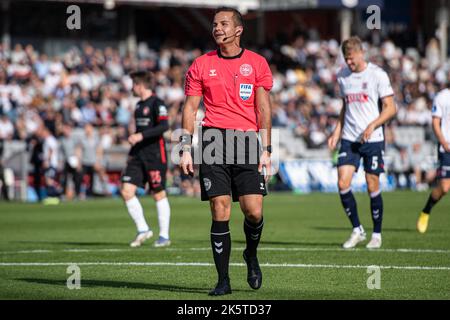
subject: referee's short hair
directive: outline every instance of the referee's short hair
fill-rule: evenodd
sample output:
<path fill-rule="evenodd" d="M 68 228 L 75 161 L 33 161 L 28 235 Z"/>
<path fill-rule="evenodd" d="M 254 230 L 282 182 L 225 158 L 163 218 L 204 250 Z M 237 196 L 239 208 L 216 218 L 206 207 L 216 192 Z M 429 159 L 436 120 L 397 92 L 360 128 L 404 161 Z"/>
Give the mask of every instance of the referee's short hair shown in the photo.
<path fill-rule="evenodd" d="M 135 71 L 130 73 L 130 77 L 136 85 L 137 84 L 142 84 L 148 89 L 152 89 L 154 88 L 154 84 L 155 78 L 152 72 L 146 71 Z"/>
<path fill-rule="evenodd" d="M 236 26 L 244 26 L 243 18 L 241 13 L 236 9 L 231 7 L 222 6 L 222 7 L 217 8 L 214 13 L 214 17 L 217 13 L 222 12 L 232 12 L 233 14 L 233 20 Z"/>

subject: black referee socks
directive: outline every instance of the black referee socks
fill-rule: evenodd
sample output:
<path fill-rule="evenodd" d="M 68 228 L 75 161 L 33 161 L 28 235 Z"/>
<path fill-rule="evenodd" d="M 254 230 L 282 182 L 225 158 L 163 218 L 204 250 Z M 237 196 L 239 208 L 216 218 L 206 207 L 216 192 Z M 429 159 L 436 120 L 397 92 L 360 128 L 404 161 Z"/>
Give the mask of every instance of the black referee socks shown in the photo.
<path fill-rule="evenodd" d="M 250 221 L 247 219 L 244 220 L 244 230 L 246 238 L 246 252 L 249 257 L 253 257 L 256 256 L 257 250 L 260 240 L 264 223 L 263 219 L 262 217 L 259 223 L 254 223 Z"/>
<path fill-rule="evenodd" d="M 228 278 L 228 273 L 229 261 L 231 249 L 231 240 L 229 228 L 229 221 L 212 221 L 211 230 L 211 243 L 215 265 L 219 278 L 219 282 L 225 278 Z"/>

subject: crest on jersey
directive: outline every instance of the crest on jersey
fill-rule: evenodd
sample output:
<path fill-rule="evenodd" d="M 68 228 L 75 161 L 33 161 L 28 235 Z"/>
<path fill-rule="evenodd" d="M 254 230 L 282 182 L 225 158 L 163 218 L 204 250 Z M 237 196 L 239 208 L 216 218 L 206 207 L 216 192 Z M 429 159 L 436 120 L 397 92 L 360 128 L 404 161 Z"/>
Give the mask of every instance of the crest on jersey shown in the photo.
<path fill-rule="evenodd" d="M 146 116 L 148 115 L 150 110 L 149 107 L 144 107 L 143 111 L 143 115 Z"/>
<path fill-rule="evenodd" d="M 362 87 L 363 90 L 367 90 L 368 86 L 368 83 L 367 82 L 363 82 Z"/>
<path fill-rule="evenodd" d="M 253 70 L 251 65 L 249 64 L 244 64 L 240 66 L 240 73 L 244 76 L 249 76 L 252 72 Z"/>
<path fill-rule="evenodd" d="M 253 92 L 253 85 L 251 84 L 240 84 L 239 94 L 241 99 L 245 101 L 249 99 L 251 96 Z"/>

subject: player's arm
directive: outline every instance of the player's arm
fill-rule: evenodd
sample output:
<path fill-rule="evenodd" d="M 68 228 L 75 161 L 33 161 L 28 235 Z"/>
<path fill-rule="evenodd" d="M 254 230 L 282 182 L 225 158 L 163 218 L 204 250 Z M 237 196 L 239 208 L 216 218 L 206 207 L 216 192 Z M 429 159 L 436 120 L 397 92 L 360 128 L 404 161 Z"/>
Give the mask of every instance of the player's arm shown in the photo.
<path fill-rule="evenodd" d="M 450 146 L 448 142 L 446 140 L 442 131 L 441 126 L 441 118 L 436 116 L 433 116 L 432 120 L 432 124 L 433 130 L 441 146 L 444 148 L 445 152 L 450 152 Z"/>
<path fill-rule="evenodd" d="M 194 128 L 196 116 L 201 100 L 202 96 L 187 96 L 184 105 L 182 115 L 182 125 L 183 133 L 181 138 L 182 150 L 182 155 L 180 163 L 180 166 L 184 174 L 193 174 L 194 170 L 193 167 L 193 162 L 191 154 L 191 150 L 192 136 L 194 132 Z"/>
<path fill-rule="evenodd" d="M 163 133 L 169 129 L 168 119 L 166 114 L 163 116 L 158 113 L 156 117 L 156 125 L 148 128 L 139 133 L 132 134 L 129 138 L 129 142 L 133 145 L 144 140 L 153 138 L 161 136 Z"/>
<path fill-rule="evenodd" d="M 378 118 L 371 122 L 367 128 L 364 132 L 362 136 L 362 142 L 367 142 L 372 134 L 374 130 L 383 125 L 395 116 L 397 112 L 394 100 L 394 96 L 393 95 L 382 98 L 382 110 Z"/>
<path fill-rule="evenodd" d="M 146 129 L 140 134 L 142 134 L 144 141 L 145 139 L 154 138 L 160 136 L 166 131 L 169 129 L 169 126 L 167 117 L 159 117 L 158 120 L 157 124 L 153 127 Z"/>
<path fill-rule="evenodd" d="M 261 140 L 263 148 L 271 145 L 271 131 L 272 127 L 271 116 L 271 107 L 269 91 L 268 91 L 263 87 L 258 87 L 256 91 L 256 106 L 258 111 L 259 117 L 259 127 L 261 130 Z M 264 167 L 266 170 L 266 180 L 270 177 L 271 173 L 271 162 L 270 158 L 271 154 L 267 150 L 263 150 L 258 169 L 260 173 Z"/>
<path fill-rule="evenodd" d="M 344 124 L 345 113 L 346 107 L 345 101 L 346 100 L 342 99 L 342 107 L 340 112 L 338 121 L 334 130 L 332 134 L 329 138 L 328 141 L 328 145 L 330 150 L 334 150 L 335 149 L 338 142 L 339 142 Z"/>

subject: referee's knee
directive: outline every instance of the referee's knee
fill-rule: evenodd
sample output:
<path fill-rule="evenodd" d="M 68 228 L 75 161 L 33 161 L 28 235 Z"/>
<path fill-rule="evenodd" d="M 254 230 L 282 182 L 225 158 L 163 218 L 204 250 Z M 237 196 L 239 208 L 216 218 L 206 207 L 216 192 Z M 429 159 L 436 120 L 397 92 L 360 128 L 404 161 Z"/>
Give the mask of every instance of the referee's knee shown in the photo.
<path fill-rule="evenodd" d="M 247 208 L 242 208 L 242 210 L 247 220 L 248 220 L 253 223 L 259 223 L 262 217 L 262 208 L 256 207 L 255 207 L 251 209 Z"/>
<path fill-rule="evenodd" d="M 224 199 L 215 199 L 211 201 L 211 209 L 213 217 L 214 220 L 219 221 L 224 221 L 229 219 L 231 211 L 231 202 Z"/>

